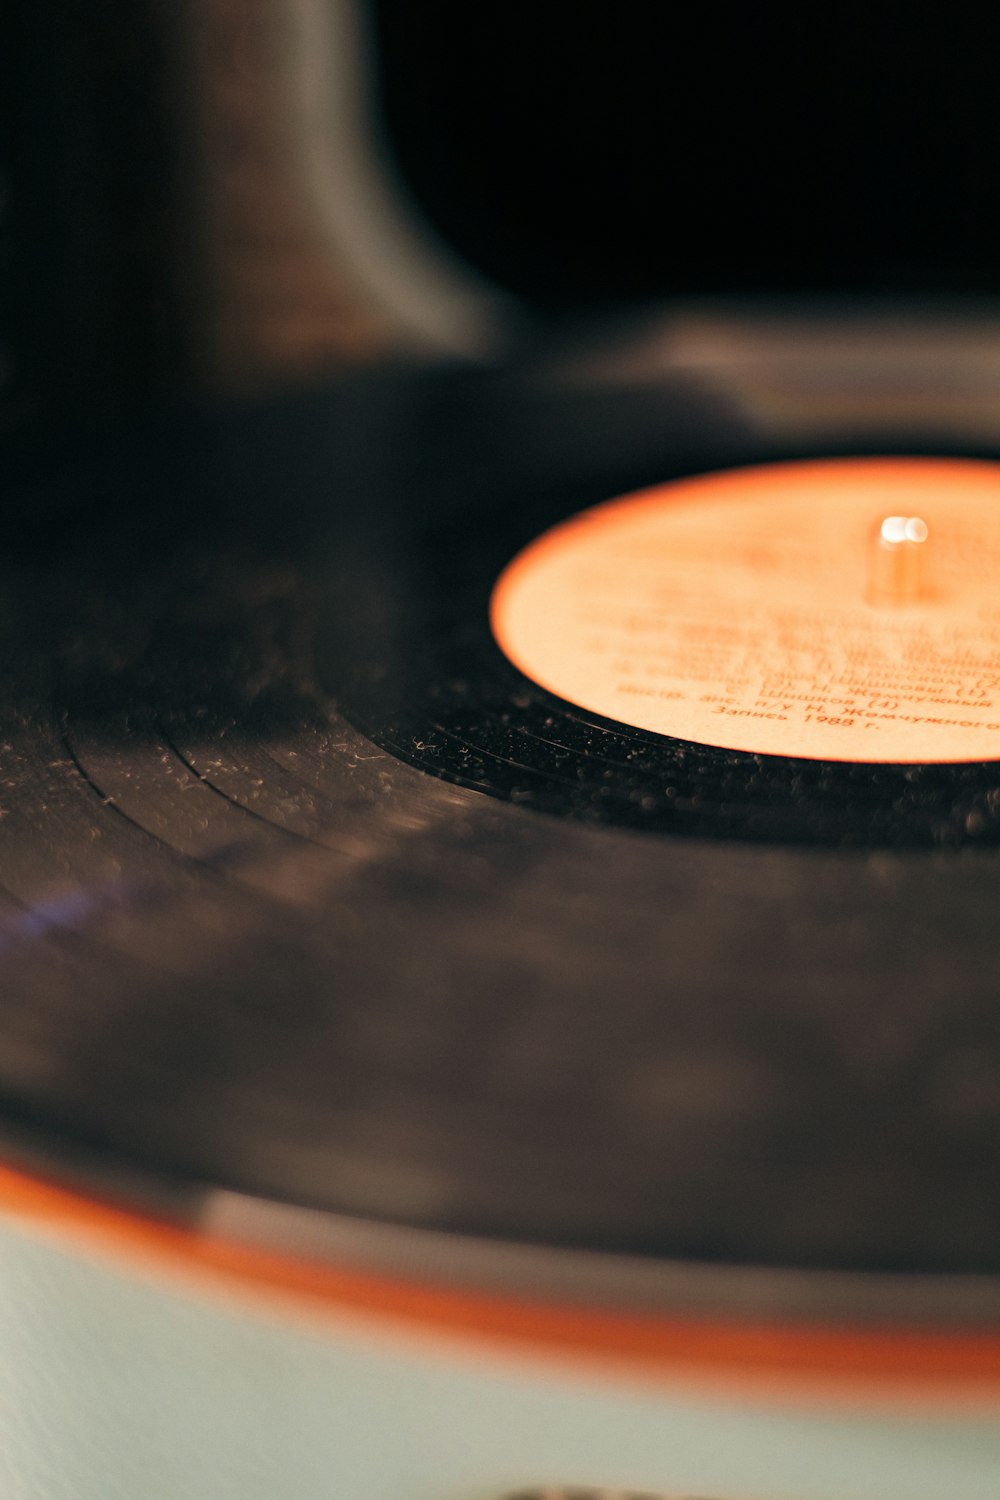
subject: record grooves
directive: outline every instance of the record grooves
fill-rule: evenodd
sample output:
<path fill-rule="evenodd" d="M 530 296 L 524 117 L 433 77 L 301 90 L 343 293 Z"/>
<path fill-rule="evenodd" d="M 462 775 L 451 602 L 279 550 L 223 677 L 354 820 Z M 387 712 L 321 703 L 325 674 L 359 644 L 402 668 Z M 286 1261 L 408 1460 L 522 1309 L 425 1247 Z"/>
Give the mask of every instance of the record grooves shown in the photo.
<path fill-rule="evenodd" d="M 522 1245 L 794 1272 L 992 1279 L 1000 1270 L 1000 1027 L 995 1000 L 998 799 L 991 765 L 911 768 L 788 762 L 673 743 L 574 710 L 526 682 L 492 643 L 484 603 L 497 571 L 534 529 L 623 483 L 697 467 L 694 437 L 680 438 L 657 407 L 642 463 L 621 464 L 620 434 L 607 433 L 607 465 L 586 478 L 526 437 L 536 408 L 488 390 L 460 440 L 419 437 L 436 398 L 422 388 L 368 417 L 404 432 L 388 472 L 328 437 L 343 415 L 336 397 L 270 414 L 267 453 L 250 483 L 257 424 L 236 414 L 188 480 L 218 520 L 193 535 L 184 513 L 172 546 L 139 551 L 127 527 L 84 559 L 8 563 L 0 882 L 3 887 L 0 1112 L 45 1158 L 108 1180 L 141 1180 L 177 1202 L 219 1191 L 383 1225 Z M 313 498 L 284 538 L 235 520 L 241 505 L 253 520 L 296 486 Z M 721 416 L 702 415 L 696 445 L 736 458 L 737 440 Z M 555 428 L 575 433 L 571 399 Z"/>

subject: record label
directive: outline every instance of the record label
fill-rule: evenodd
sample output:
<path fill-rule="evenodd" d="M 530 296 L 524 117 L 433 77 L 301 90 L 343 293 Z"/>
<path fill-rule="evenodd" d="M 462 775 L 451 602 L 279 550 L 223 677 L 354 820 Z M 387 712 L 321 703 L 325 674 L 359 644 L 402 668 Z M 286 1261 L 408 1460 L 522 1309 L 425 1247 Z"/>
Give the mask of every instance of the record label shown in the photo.
<path fill-rule="evenodd" d="M 769 465 L 687 478 L 600 505 L 555 527 L 525 548 L 503 571 L 490 601 L 492 630 L 503 652 L 526 676 L 573 705 L 635 728 L 728 750 L 839 762 L 925 764 L 1000 759 L 1000 464 L 966 460 L 865 458 Z"/>

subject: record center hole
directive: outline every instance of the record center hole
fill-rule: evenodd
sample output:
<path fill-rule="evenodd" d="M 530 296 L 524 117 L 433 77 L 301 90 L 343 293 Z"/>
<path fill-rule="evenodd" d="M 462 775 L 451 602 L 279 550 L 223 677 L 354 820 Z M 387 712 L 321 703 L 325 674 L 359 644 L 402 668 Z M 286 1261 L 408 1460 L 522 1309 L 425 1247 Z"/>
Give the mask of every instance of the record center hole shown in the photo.
<path fill-rule="evenodd" d="M 929 533 L 926 523 L 920 517 L 889 516 L 882 521 L 880 529 L 880 541 L 891 546 L 898 546 L 906 543 L 921 544 L 927 541 Z"/>
<path fill-rule="evenodd" d="M 883 605 L 915 601 L 924 590 L 924 556 L 930 531 L 925 521 L 917 516 L 894 515 L 883 518 L 874 535 L 874 546 L 870 552 L 869 596 L 872 603 Z"/>

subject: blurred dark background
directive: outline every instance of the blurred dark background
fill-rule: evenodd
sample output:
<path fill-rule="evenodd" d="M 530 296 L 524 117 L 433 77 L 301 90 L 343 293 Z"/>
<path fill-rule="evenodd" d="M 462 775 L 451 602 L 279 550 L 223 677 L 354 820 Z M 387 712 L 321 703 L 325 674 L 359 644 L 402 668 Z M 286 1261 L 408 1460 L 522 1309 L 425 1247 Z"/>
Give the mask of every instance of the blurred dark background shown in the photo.
<path fill-rule="evenodd" d="M 326 62 L 331 98 L 354 75 L 366 107 L 337 144 L 379 178 L 419 235 L 429 228 L 491 292 L 512 294 L 536 342 L 548 327 L 691 296 L 889 299 L 913 308 L 993 296 L 1000 290 L 1000 93 L 996 86 L 1000 13 L 961 7 L 911 7 L 904 22 L 875 12 L 848 25 L 837 8 L 743 7 L 723 16 L 710 6 L 570 3 L 475 5 L 456 0 L 416 5 L 400 0 L 181 0 L 16 0 L 5 21 L 0 84 L 0 442 L 38 441 L 67 424 L 89 424 L 187 389 L 264 388 L 387 357 L 399 347 L 397 309 L 365 288 L 366 256 L 322 223 L 322 154 L 306 146 L 300 108 L 310 36 L 336 17 Z"/>
<path fill-rule="evenodd" d="M 699 292 L 855 292 L 892 294 L 995 290 L 1000 266 L 1000 94 L 996 82 L 1000 12 L 920 5 L 892 19 L 875 7 L 851 24 L 838 6 L 743 6 L 724 13 L 709 5 L 574 4 L 571 0 L 497 6 L 374 0 L 384 114 L 400 163 L 428 213 L 465 255 L 504 285 L 540 303 L 561 306 Z"/>

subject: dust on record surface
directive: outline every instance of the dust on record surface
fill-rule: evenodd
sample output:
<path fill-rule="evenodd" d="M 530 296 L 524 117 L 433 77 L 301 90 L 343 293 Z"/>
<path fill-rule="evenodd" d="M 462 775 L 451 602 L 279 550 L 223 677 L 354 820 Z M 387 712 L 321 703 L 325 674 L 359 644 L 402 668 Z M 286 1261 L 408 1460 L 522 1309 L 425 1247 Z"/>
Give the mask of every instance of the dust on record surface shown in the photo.
<path fill-rule="evenodd" d="M 27 542 L 6 562 L 0 847 L 4 1005 L 0 1011 L 0 1111 L 58 1151 L 80 1147 L 176 1183 L 229 1188 L 351 1215 L 508 1240 L 775 1267 L 993 1273 L 1000 1269 L 1000 1221 L 992 1206 L 1000 1162 L 1000 1031 L 994 999 L 996 853 L 953 838 L 910 848 L 719 836 L 738 830 L 701 811 L 702 825 L 603 815 L 589 775 L 597 768 L 621 806 L 644 809 L 621 788 L 614 728 L 547 705 L 560 734 L 578 735 L 561 762 L 529 693 L 517 756 L 476 744 L 444 702 L 510 716 L 456 661 L 481 671 L 482 621 L 451 625 L 482 581 L 462 560 L 518 543 L 503 521 L 527 486 L 549 514 L 664 470 L 698 467 L 702 450 L 751 456 L 752 443 L 726 417 L 683 392 L 661 396 L 625 442 L 613 405 L 582 456 L 569 443 L 586 414 L 491 389 L 472 398 L 459 441 L 445 422 L 453 399 L 435 387 L 354 391 L 143 435 L 109 462 L 80 459 L 70 475 L 82 492 L 114 471 L 112 499 L 53 551 Z M 416 662 L 441 693 L 422 713 L 448 733 L 419 739 L 412 701 L 399 699 L 400 666 Z M 655 782 L 660 747 L 646 745 L 644 778 Z M 783 768 L 785 807 L 794 814 L 792 768 Z M 515 787 L 495 768 L 519 760 Z M 720 772 L 702 774 L 708 804 Z"/>

